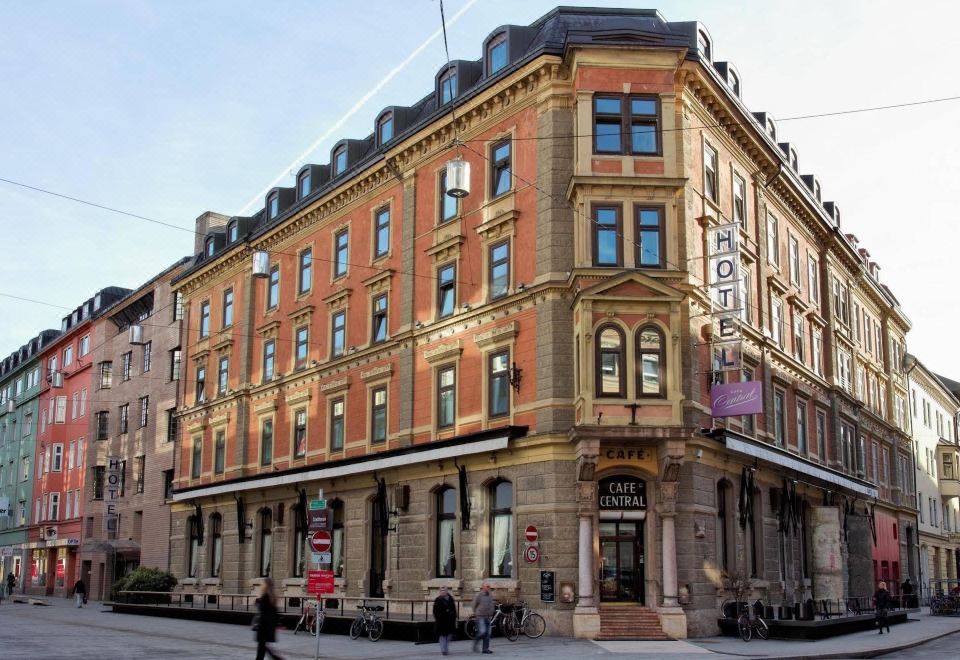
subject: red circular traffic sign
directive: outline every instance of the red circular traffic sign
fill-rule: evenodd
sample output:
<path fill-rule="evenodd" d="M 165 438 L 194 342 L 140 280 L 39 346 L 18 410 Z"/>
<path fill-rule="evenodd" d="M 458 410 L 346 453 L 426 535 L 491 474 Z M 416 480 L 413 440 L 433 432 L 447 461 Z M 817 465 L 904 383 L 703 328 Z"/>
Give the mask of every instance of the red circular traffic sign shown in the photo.
<path fill-rule="evenodd" d="M 314 552 L 321 553 L 330 551 L 332 542 L 330 533 L 327 531 L 321 530 L 313 533 L 310 539 L 311 546 Z"/>
<path fill-rule="evenodd" d="M 528 563 L 535 563 L 539 560 L 540 556 L 540 552 L 537 546 L 530 546 L 525 549 L 524 554 L 525 558 Z"/>
<path fill-rule="evenodd" d="M 539 537 L 539 533 L 537 527 L 533 525 L 528 525 L 525 529 L 525 537 L 527 541 L 532 543 L 537 541 Z"/>

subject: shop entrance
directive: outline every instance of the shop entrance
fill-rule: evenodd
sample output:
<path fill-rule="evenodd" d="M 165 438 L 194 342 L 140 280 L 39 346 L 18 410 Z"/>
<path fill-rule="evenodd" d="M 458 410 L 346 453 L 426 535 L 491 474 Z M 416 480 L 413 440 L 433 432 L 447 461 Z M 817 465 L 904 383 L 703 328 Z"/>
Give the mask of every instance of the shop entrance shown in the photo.
<path fill-rule="evenodd" d="M 645 561 L 643 541 L 644 521 L 611 521 L 601 519 L 599 524 L 601 565 L 601 578 L 600 595 L 603 602 L 635 602 L 644 603 L 644 565 Z"/>

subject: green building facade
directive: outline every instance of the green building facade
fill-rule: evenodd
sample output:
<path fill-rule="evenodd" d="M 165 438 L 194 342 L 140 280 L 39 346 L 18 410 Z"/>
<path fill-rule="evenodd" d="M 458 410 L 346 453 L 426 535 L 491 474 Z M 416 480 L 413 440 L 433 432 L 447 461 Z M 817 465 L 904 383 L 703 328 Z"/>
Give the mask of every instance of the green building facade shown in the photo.
<path fill-rule="evenodd" d="M 0 567 L 2 567 L 3 587 L 7 588 L 7 576 L 12 573 L 16 579 L 15 592 L 23 592 L 25 572 L 29 570 L 25 547 L 33 513 L 32 499 L 35 469 L 36 435 L 40 417 L 39 408 L 40 378 L 45 372 L 39 360 L 40 352 L 60 334 L 57 330 L 45 330 L 0 362 Z"/>

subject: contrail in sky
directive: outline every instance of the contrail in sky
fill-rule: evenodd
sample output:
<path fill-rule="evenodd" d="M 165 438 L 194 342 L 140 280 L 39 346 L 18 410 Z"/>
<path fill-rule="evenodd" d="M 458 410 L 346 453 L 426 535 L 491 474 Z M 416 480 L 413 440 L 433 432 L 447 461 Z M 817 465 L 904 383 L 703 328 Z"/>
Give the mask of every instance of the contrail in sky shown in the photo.
<path fill-rule="evenodd" d="M 306 162 L 306 158 L 312 154 L 320 145 L 337 131 L 392 79 L 435 40 L 443 34 L 443 28 L 439 28 L 398 64 L 381 80 L 354 104 L 351 108 L 288 166 L 264 189 L 241 209 L 240 215 L 262 203 L 263 199 L 267 192 L 280 183 L 289 175 L 290 170 L 297 169 Z M 478 0 L 469 0 L 462 8 L 447 21 L 448 27 L 458 21 Z"/>

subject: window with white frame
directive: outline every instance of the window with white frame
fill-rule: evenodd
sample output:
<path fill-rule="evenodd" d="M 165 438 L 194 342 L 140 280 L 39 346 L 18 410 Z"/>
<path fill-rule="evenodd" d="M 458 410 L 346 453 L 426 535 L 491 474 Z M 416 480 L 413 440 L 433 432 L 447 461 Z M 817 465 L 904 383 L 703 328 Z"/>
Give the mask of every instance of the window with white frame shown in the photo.
<path fill-rule="evenodd" d="M 778 220 L 773 214 L 767 213 L 767 232 L 766 241 L 768 262 L 779 269 L 780 264 L 779 245 Z"/>
<path fill-rule="evenodd" d="M 58 472 L 62 471 L 63 461 L 63 455 L 64 445 L 61 443 L 57 443 L 53 445 L 52 465 L 52 469 L 54 472 Z"/>
<path fill-rule="evenodd" d="M 789 242 L 789 252 L 790 282 L 795 286 L 800 287 L 800 256 L 799 243 L 796 237 L 790 235 Z"/>
<path fill-rule="evenodd" d="M 838 370 L 840 385 L 843 389 L 850 393 L 851 389 L 851 356 L 849 352 L 845 350 L 839 350 L 837 358 L 838 364 Z"/>

